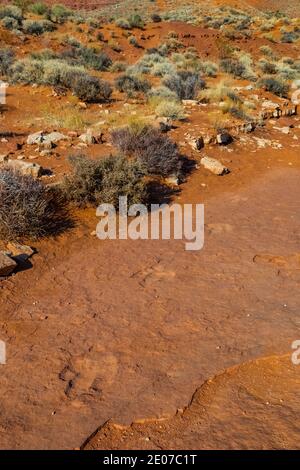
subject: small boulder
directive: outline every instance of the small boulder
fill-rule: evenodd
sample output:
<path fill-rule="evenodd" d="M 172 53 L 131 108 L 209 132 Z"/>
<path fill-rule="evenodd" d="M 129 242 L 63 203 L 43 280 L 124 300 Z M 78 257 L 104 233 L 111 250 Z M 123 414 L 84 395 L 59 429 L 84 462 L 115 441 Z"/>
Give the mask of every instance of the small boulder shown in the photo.
<path fill-rule="evenodd" d="M 2 154 L 4 155 L 0 155 L 0 164 L 3 164 L 7 162 L 9 158 L 8 154 Z"/>
<path fill-rule="evenodd" d="M 216 139 L 218 144 L 223 145 L 227 145 L 231 143 L 232 143 L 233 139 L 231 135 L 227 132 L 220 132 L 219 134 L 218 132 Z"/>
<path fill-rule="evenodd" d="M 200 150 L 205 146 L 203 137 L 198 137 L 200 138 L 192 139 L 189 142 L 191 146 L 194 150 Z"/>
<path fill-rule="evenodd" d="M 96 139 L 95 138 L 91 132 L 87 132 L 85 133 L 80 135 L 79 138 L 82 142 L 88 145 L 91 145 L 96 143 Z"/>
<path fill-rule="evenodd" d="M 8 254 L 4 252 L 0 252 L 0 277 L 4 277 L 8 276 L 14 271 L 17 266 L 17 264 Z"/>
<path fill-rule="evenodd" d="M 43 141 L 43 133 L 44 132 L 40 131 L 39 132 L 29 135 L 27 139 L 27 143 L 28 145 L 41 144 Z"/>
<path fill-rule="evenodd" d="M 16 261 L 23 262 L 27 261 L 34 253 L 34 251 L 31 247 L 26 245 L 22 245 L 18 243 L 13 242 L 9 242 L 11 243 L 8 243 L 7 248 L 11 254 L 11 255 Z"/>
<path fill-rule="evenodd" d="M 229 173 L 229 169 L 225 167 L 222 163 L 215 159 L 210 157 L 206 156 L 202 158 L 200 162 L 202 166 L 206 169 L 217 175 L 223 175 Z"/>
<path fill-rule="evenodd" d="M 43 172 L 43 169 L 39 164 L 26 162 L 19 160 L 9 160 L 6 164 L 6 166 L 15 170 L 20 171 L 20 173 L 26 176 L 31 176 L 35 178 L 37 178 L 41 176 Z"/>

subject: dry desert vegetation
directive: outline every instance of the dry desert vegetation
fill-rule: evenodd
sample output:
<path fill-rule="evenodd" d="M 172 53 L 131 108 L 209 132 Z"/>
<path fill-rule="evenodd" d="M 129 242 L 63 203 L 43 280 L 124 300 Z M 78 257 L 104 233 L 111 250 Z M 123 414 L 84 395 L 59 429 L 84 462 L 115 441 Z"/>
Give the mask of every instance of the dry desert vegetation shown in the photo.
<path fill-rule="evenodd" d="M 0 365 L 0 448 L 8 449 L 299 449 L 300 366 L 291 360 L 293 342 L 300 339 L 300 213 L 300 121 L 297 106 L 300 101 L 300 35 L 299 2 L 270 0 L 214 1 L 139 0 L 49 3 L 20 0 L 0 4 L 0 71 L 1 79 L 0 132 L 0 340 L 6 344 L 6 361 Z M 183 240 L 98 240 L 96 209 L 102 202 L 117 205 L 119 196 L 127 196 L 130 204 L 151 203 L 205 204 L 205 242 L 202 251 L 185 251 Z"/>

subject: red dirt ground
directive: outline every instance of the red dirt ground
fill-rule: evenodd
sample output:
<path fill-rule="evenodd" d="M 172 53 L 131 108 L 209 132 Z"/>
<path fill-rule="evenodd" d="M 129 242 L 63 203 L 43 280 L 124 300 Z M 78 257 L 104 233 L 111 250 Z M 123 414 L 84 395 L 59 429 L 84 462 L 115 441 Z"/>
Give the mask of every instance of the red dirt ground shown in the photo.
<path fill-rule="evenodd" d="M 1 367 L 1 421 L 0 436 L 1 448 L 77 448 L 103 423 L 110 419 L 126 425 L 136 419 L 168 416 L 187 403 L 194 392 L 204 382 L 227 368 L 261 357 L 289 353 L 292 341 L 299 337 L 299 227 L 300 173 L 298 148 L 286 146 L 285 151 L 261 150 L 251 154 L 237 147 L 231 159 L 232 173 L 225 177 L 208 176 L 203 170 L 196 171 L 185 186 L 178 200 L 182 202 L 205 202 L 207 226 L 205 248 L 199 252 L 186 252 L 181 241 L 99 241 L 90 235 L 97 222 L 93 212 L 84 215 L 77 229 L 55 241 L 42 242 L 36 245 L 38 253 L 33 259 L 33 268 L 18 274 L 1 284 L 1 338 L 8 343 L 8 364 Z M 258 435 L 256 445 L 263 446 L 269 444 Z M 214 446 L 208 437 L 205 446 Z M 241 438 L 247 447 L 247 434 Z M 254 443 L 252 435 L 248 442 L 249 447 Z M 282 380 L 283 394 L 287 387 Z"/>

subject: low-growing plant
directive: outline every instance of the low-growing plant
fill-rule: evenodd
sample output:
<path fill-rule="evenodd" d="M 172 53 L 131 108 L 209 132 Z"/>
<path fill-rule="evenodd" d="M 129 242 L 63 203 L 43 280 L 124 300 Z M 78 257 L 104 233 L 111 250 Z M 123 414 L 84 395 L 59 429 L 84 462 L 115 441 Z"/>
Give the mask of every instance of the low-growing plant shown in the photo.
<path fill-rule="evenodd" d="M 272 93 L 281 97 L 287 97 L 289 89 L 289 86 L 287 82 L 283 80 L 272 77 L 267 76 L 260 79 L 258 83 L 258 87 L 264 88 L 266 90 Z"/>
<path fill-rule="evenodd" d="M 124 72 L 126 70 L 127 66 L 127 64 L 125 62 L 117 61 L 111 65 L 109 70 L 112 72 Z"/>
<path fill-rule="evenodd" d="M 115 85 L 118 90 L 118 91 L 127 93 L 128 96 L 132 96 L 136 93 L 146 93 L 151 88 L 151 84 L 146 80 L 143 80 L 133 75 L 125 74 L 116 78 L 115 83 Z"/>
<path fill-rule="evenodd" d="M 10 30 L 14 30 L 18 29 L 19 25 L 19 22 L 15 19 L 11 17 L 4 17 L 1 21 L 2 25 L 7 29 Z"/>
<path fill-rule="evenodd" d="M 107 81 L 85 74 L 86 75 L 80 75 L 74 80 L 72 85 L 72 89 L 76 96 L 81 100 L 87 102 L 104 102 L 109 100 L 112 92 L 112 89 L 110 85 Z"/>
<path fill-rule="evenodd" d="M 55 22 L 60 23 L 64 23 L 71 15 L 72 17 L 72 10 L 71 10 L 60 4 L 57 4 L 53 6 L 52 7 L 48 14 L 49 19 L 50 19 Z"/>
<path fill-rule="evenodd" d="M 180 99 L 195 99 L 200 89 L 205 88 L 205 82 L 199 75 L 199 74 L 187 71 L 179 71 L 175 76 L 171 76 L 164 80 L 163 85 L 169 88 L 170 90 L 175 92 Z"/>
<path fill-rule="evenodd" d="M 0 49 L 0 72 L 1 76 L 3 76 L 7 75 L 8 72 L 13 63 L 14 59 L 14 53 L 12 49 L 6 48 L 2 48 L 4 49 Z"/>
<path fill-rule="evenodd" d="M 114 130 L 112 133 L 112 143 L 125 155 L 137 158 L 144 164 L 149 174 L 160 175 L 165 177 L 171 174 L 179 174 L 182 169 L 182 159 L 177 144 L 171 140 L 164 134 L 158 130 L 150 126 L 146 126 L 142 127 L 133 125 Z"/>
<path fill-rule="evenodd" d="M 172 120 L 182 120 L 186 118 L 183 107 L 182 106 L 179 101 L 164 100 L 160 100 L 159 104 L 156 106 L 155 111 L 157 115 L 157 116 L 170 118 Z"/>
<path fill-rule="evenodd" d="M 147 186 L 144 178 L 146 173 L 141 163 L 135 160 L 129 160 L 123 156 L 111 156 L 94 160 L 89 159 L 81 154 L 70 158 L 72 169 L 72 173 L 66 177 L 63 183 L 63 190 L 67 200 L 81 206 L 90 204 L 94 205 L 98 205 L 102 203 L 109 203 L 118 206 L 119 196 L 127 196 L 129 204 L 142 203 L 147 201 Z"/>
<path fill-rule="evenodd" d="M 36 21 L 34 20 L 24 20 L 23 23 L 23 29 L 25 33 L 38 36 L 44 34 L 45 32 L 49 32 L 53 31 L 57 28 L 56 27 L 51 21 L 45 20 Z"/>
<path fill-rule="evenodd" d="M 41 2 L 37 2 L 32 5 L 31 4 L 30 8 L 29 8 L 31 12 L 37 15 L 43 16 L 44 15 L 48 12 L 48 7 L 45 3 Z"/>
<path fill-rule="evenodd" d="M 25 176 L 20 173 L 9 168 L 4 167 L 0 171 L 0 238 L 6 240 L 35 239 L 49 235 L 55 234 L 67 226 L 68 220 L 66 209 L 60 194 L 56 189 L 48 187 L 38 180 L 30 176 Z"/>
<path fill-rule="evenodd" d="M 0 7 L 0 19 L 7 17 L 13 18 L 19 22 L 21 22 L 21 21 L 23 17 L 22 10 L 16 6 L 12 5 L 7 5 Z"/>

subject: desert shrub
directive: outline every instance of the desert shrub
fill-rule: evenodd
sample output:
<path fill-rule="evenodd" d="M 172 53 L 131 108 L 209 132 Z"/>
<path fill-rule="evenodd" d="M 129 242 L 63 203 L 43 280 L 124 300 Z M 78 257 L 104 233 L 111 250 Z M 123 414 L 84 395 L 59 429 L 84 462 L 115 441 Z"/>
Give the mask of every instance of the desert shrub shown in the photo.
<path fill-rule="evenodd" d="M 112 132 L 112 142 L 123 154 L 137 158 L 145 165 L 148 173 L 156 175 L 161 175 L 165 177 L 171 174 L 179 174 L 182 168 L 182 159 L 177 144 L 168 138 L 167 136 L 151 126 L 130 126 L 117 129 Z"/>
<path fill-rule="evenodd" d="M 13 63 L 14 59 L 14 51 L 8 48 L 2 48 L 4 49 L 0 49 L 0 74 L 5 76 L 8 72 Z"/>
<path fill-rule="evenodd" d="M 45 20 L 36 21 L 32 20 L 26 20 L 24 21 L 23 22 L 23 29 L 25 33 L 33 35 L 41 35 L 46 32 L 50 32 L 55 30 L 56 28 L 54 24 L 51 21 Z"/>
<path fill-rule="evenodd" d="M 110 67 L 110 71 L 113 72 L 124 72 L 126 70 L 127 66 L 128 65 L 124 62 L 120 61 L 115 61 Z"/>
<path fill-rule="evenodd" d="M 298 40 L 299 35 L 297 33 L 293 32 L 286 32 L 286 31 L 282 33 L 281 40 L 282 43 L 293 43 Z"/>
<path fill-rule="evenodd" d="M 174 74 L 176 74 L 176 67 L 171 63 L 167 61 L 166 61 L 162 63 L 153 64 L 155 65 L 152 68 L 151 73 L 155 76 L 162 77 Z"/>
<path fill-rule="evenodd" d="M 270 92 L 281 97 L 287 97 L 289 89 L 289 87 L 288 83 L 283 80 L 274 78 L 275 77 L 264 77 L 258 81 L 258 86 L 261 87 Z"/>
<path fill-rule="evenodd" d="M 45 49 L 35 52 L 30 53 L 30 57 L 34 60 L 46 61 L 58 59 L 59 57 L 59 55 L 52 50 L 50 49 Z"/>
<path fill-rule="evenodd" d="M 80 205 L 85 205 L 89 204 L 98 205 L 102 203 L 109 203 L 118 206 L 118 196 L 127 196 L 129 204 L 146 202 L 147 194 L 146 184 L 144 180 L 145 170 L 140 162 L 133 160 L 129 160 L 122 156 L 111 156 L 97 160 L 91 160 L 83 156 L 75 156 L 70 159 L 73 171 L 70 175 L 66 177 L 63 183 L 63 190 L 68 200 Z"/>
<path fill-rule="evenodd" d="M 15 240 L 25 238 L 37 238 L 56 233 L 63 221 L 66 222 L 66 213 L 62 199 L 57 190 L 51 189 L 47 187 L 41 182 L 29 176 L 23 176 L 18 172 L 4 167 L 0 171 L 0 238 L 7 240 Z"/>
<path fill-rule="evenodd" d="M 77 44 L 73 44 L 70 48 L 61 53 L 61 58 L 67 61 L 73 65 L 82 65 L 88 68 L 100 71 L 104 71 L 108 69 L 111 65 L 112 61 L 109 56 L 105 53 L 94 48 L 91 48 L 84 46 L 77 42 Z"/>
<path fill-rule="evenodd" d="M 171 76 L 164 80 L 163 85 L 169 88 L 170 90 L 175 92 L 180 99 L 193 99 L 196 97 L 199 90 L 204 88 L 205 84 L 204 80 L 200 78 L 199 74 L 187 71 L 178 71 L 177 75 Z"/>
<path fill-rule="evenodd" d="M 259 49 L 261 53 L 267 57 L 273 58 L 274 57 L 274 53 L 272 49 L 270 48 L 272 47 L 266 46 L 261 46 Z"/>
<path fill-rule="evenodd" d="M 275 63 L 264 60 L 260 60 L 259 62 L 259 66 L 261 70 L 264 74 L 276 74 L 277 72 L 277 67 Z"/>
<path fill-rule="evenodd" d="M 1 22 L 3 26 L 7 29 L 11 30 L 15 30 L 18 29 L 19 25 L 19 22 L 15 19 L 11 17 L 4 17 Z"/>
<path fill-rule="evenodd" d="M 155 13 L 151 15 L 151 19 L 154 23 L 158 23 L 162 21 L 161 16 L 159 14 Z"/>
<path fill-rule="evenodd" d="M 116 25 L 117 26 L 123 29 L 129 29 L 127 30 L 131 29 L 131 26 L 129 21 L 125 18 L 118 18 L 115 23 Z"/>
<path fill-rule="evenodd" d="M 49 18 L 55 22 L 59 23 L 63 23 L 72 15 L 72 11 L 64 6 L 65 5 L 57 4 L 53 6 L 52 7 L 49 13 Z"/>
<path fill-rule="evenodd" d="M 7 17 L 13 18 L 19 22 L 21 21 L 23 17 L 22 10 L 16 6 L 12 5 L 6 5 L 1 7 L 0 8 L 0 19 Z"/>
<path fill-rule="evenodd" d="M 202 74 L 209 77 L 216 77 L 218 72 L 218 65 L 213 62 L 209 61 L 199 62 L 199 72 L 200 72 L 204 73 Z"/>
<path fill-rule="evenodd" d="M 112 88 L 108 82 L 95 77 L 86 74 L 82 75 L 79 75 L 74 81 L 72 85 L 72 89 L 76 96 L 83 101 L 88 102 L 100 102 L 109 100 L 112 92 Z"/>
<path fill-rule="evenodd" d="M 154 87 L 150 89 L 147 95 L 150 98 L 154 98 L 156 97 L 162 99 L 169 99 L 174 101 L 178 100 L 178 96 L 177 96 L 176 92 L 172 91 L 167 87 L 163 86 L 158 86 L 160 87 Z"/>
<path fill-rule="evenodd" d="M 47 5 L 41 2 L 37 2 L 30 6 L 30 11 L 35 14 L 38 15 L 42 16 L 46 14 L 48 10 L 48 9 Z"/>
<path fill-rule="evenodd" d="M 164 100 L 160 100 L 159 104 L 156 106 L 155 111 L 157 115 L 158 116 L 163 117 L 167 117 L 173 120 L 180 120 L 185 119 L 185 117 L 184 110 L 182 106 L 179 101 Z"/>
<path fill-rule="evenodd" d="M 136 93 L 145 93 L 151 88 L 151 84 L 146 80 L 143 80 L 133 75 L 124 74 L 116 78 L 115 83 L 115 85 L 118 90 L 118 91 L 127 93 L 128 96 L 132 96 Z"/>
<path fill-rule="evenodd" d="M 130 16 L 128 20 L 131 28 L 136 28 L 143 29 L 144 27 L 144 23 L 141 17 L 137 14 L 134 14 Z"/>
<path fill-rule="evenodd" d="M 233 75 L 236 77 L 243 77 L 246 71 L 246 68 L 244 64 L 243 64 L 237 59 L 227 58 L 229 59 L 222 59 L 220 63 L 220 65 L 221 69 L 225 72 Z"/>
<path fill-rule="evenodd" d="M 43 84 L 44 68 L 43 63 L 37 60 L 23 59 L 24 60 L 19 60 L 13 63 L 9 70 L 9 75 L 12 82 L 19 82 L 27 84 L 32 84 L 34 83 L 39 84 Z"/>

